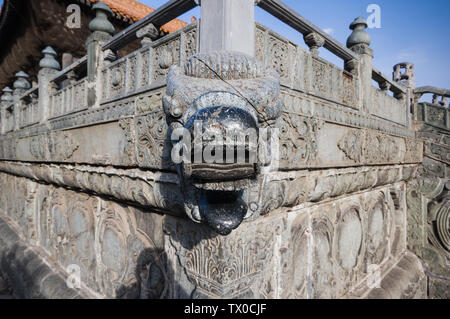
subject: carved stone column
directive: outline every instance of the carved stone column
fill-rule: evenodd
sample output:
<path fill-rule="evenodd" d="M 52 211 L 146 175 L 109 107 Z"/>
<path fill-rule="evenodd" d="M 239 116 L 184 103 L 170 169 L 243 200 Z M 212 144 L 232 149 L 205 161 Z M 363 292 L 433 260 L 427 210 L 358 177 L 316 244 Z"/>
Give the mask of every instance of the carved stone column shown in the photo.
<path fill-rule="evenodd" d="M 200 31 L 201 35 L 200 42 L 200 52 L 204 53 L 223 50 L 243 53 L 254 57 L 255 30 L 254 19 L 254 0 L 201 0 L 201 12 Z"/>
<path fill-rule="evenodd" d="M 354 30 L 347 40 L 347 47 L 360 55 L 360 65 L 359 63 L 363 102 L 362 110 L 367 112 L 372 104 L 372 75 L 373 65 L 372 67 L 373 52 L 370 46 L 369 48 L 371 39 L 369 35 L 365 30 L 368 26 L 366 21 L 362 18 L 356 18 L 350 25 L 350 29 Z"/>
<path fill-rule="evenodd" d="M 41 52 L 44 54 L 44 58 L 40 61 L 40 65 L 41 69 L 38 74 L 39 86 L 39 104 L 40 120 L 42 124 L 49 118 L 50 114 L 50 94 L 51 89 L 50 80 L 57 72 L 61 68 L 59 63 L 57 62 L 55 58 L 57 54 L 49 45 Z"/>
<path fill-rule="evenodd" d="M 102 2 L 98 2 L 91 9 L 96 12 L 96 16 L 89 25 L 89 29 L 93 32 L 86 42 L 87 50 L 87 69 L 89 86 L 88 91 L 88 103 L 89 107 L 95 107 L 99 105 L 101 96 L 102 84 L 96 82 L 100 79 L 101 73 L 101 68 L 103 64 L 103 58 L 102 45 L 110 39 L 114 33 L 115 29 L 111 22 L 107 19 L 112 15 L 112 11 L 107 5 Z"/>

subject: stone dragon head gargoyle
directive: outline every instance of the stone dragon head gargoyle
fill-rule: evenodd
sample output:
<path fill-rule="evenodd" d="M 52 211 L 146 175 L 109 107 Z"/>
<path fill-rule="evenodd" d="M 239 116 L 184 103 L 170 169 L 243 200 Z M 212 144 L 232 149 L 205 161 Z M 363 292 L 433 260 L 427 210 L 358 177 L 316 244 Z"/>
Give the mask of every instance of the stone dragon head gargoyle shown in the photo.
<path fill-rule="evenodd" d="M 184 200 L 185 212 L 194 222 L 206 224 L 222 235 L 227 235 L 245 220 L 261 214 L 261 201 L 264 197 L 264 175 L 273 165 L 271 148 L 274 130 L 277 126 L 282 110 L 279 75 L 275 71 L 264 69 L 259 61 L 252 57 L 244 54 L 232 52 L 214 52 L 206 54 L 197 54 L 187 59 L 184 67 L 173 66 L 168 75 L 166 93 L 163 97 L 163 106 L 169 125 L 169 135 L 172 141 L 172 160 L 176 163 Z"/>

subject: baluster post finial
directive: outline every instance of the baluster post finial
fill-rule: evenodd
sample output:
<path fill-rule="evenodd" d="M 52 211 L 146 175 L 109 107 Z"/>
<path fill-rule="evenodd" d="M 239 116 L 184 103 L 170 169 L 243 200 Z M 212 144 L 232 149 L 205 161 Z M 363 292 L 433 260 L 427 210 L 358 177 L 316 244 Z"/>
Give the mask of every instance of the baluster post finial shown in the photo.
<path fill-rule="evenodd" d="M 52 47 L 48 46 L 41 52 L 45 55 L 44 56 L 40 61 L 39 65 L 42 69 L 46 69 L 55 70 L 57 71 L 61 69 L 60 63 L 56 60 L 57 53 L 56 53 Z"/>
<path fill-rule="evenodd" d="M 346 44 L 348 48 L 357 53 L 361 54 L 365 53 L 366 54 L 372 54 L 371 50 L 369 49 L 371 41 L 371 37 L 366 30 L 368 26 L 367 22 L 362 17 L 358 17 L 351 23 L 349 27 L 352 32 L 348 38 Z"/>
<path fill-rule="evenodd" d="M 113 12 L 105 3 L 101 2 L 97 2 L 97 3 L 93 5 L 92 10 L 95 11 L 96 17 L 91 21 L 89 25 L 89 29 L 93 32 L 103 32 L 111 36 L 115 33 L 115 29 L 112 23 L 107 19 L 112 16 Z"/>
<path fill-rule="evenodd" d="M 15 89 L 15 93 L 20 93 L 25 91 L 31 88 L 31 85 L 29 81 L 28 82 L 29 76 L 25 72 L 21 71 L 15 74 L 16 79 L 17 78 L 13 85 L 14 89 Z"/>
<path fill-rule="evenodd" d="M 12 103 L 13 101 L 14 100 L 12 95 L 13 91 L 10 87 L 7 86 L 2 90 L 3 94 L 1 98 L 1 101 L 5 103 Z"/>
<path fill-rule="evenodd" d="M 158 38 L 160 34 L 159 30 L 152 24 L 150 24 L 139 30 L 136 33 L 136 37 L 140 39 L 141 39 L 141 44 L 143 47 L 149 45 L 154 40 Z"/>

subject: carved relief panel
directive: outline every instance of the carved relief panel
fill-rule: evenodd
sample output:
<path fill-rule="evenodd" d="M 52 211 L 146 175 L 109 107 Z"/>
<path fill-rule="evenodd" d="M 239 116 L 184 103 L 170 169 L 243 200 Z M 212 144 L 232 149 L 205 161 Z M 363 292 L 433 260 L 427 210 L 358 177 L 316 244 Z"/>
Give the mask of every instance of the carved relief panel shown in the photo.
<path fill-rule="evenodd" d="M 166 169 L 174 169 L 174 165 L 171 159 L 171 144 L 167 137 L 167 133 L 168 127 L 166 122 L 165 115 L 162 111 L 155 111 L 143 116 L 139 116 L 135 117 L 136 137 L 136 155 L 137 161 L 140 167 Z"/>
<path fill-rule="evenodd" d="M 397 208 L 389 187 L 385 187 L 318 205 L 301 208 L 282 213 L 273 213 L 264 220 L 245 223 L 226 238 L 217 235 L 204 226 L 174 218 L 167 218 L 164 226 L 166 234 L 166 249 L 173 279 L 179 286 L 172 289 L 172 297 L 195 298 L 341 298 L 350 293 L 357 287 L 370 284 L 370 274 L 374 267 L 379 270 L 382 277 L 386 265 L 405 253 L 404 240 L 399 239 L 395 231 L 396 227 L 401 227 L 406 211 L 405 205 L 401 202 Z M 403 184 L 398 184 L 398 190 L 404 192 Z M 370 291 L 370 287 L 366 286 L 365 290 Z"/>
<path fill-rule="evenodd" d="M 0 182 L 1 196 L 0 211 L 9 216 L 17 225 L 22 231 L 24 238 L 32 243 L 36 242 L 37 238 L 36 212 L 37 198 L 37 184 L 27 179 L 1 173 L 0 174 Z"/>
<path fill-rule="evenodd" d="M 180 278 L 184 272 L 187 276 L 186 281 L 177 281 L 182 286 L 177 288 L 185 291 L 185 297 L 193 298 L 274 298 L 274 283 L 272 279 L 273 259 L 276 245 L 276 239 L 279 235 L 283 227 L 281 221 L 272 220 L 265 223 L 258 223 L 246 224 L 243 229 L 239 229 L 227 237 L 221 237 L 202 225 L 194 224 L 188 221 L 171 218 L 167 218 L 164 226 L 166 235 L 166 251 L 172 251 L 168 257 L 174 271 L 173 276 Z M 180 295 L 182 292 L 174 290 L 174 296 Z"/>
<path fill-rule="evenodd" d="M 107 75 L 109 77 L 106 79 L 104 79 L 104 83 L 107 83 L 108 85 L 106 89 L 108 93 L 108 98 L 112 98 L 117 97 L 124 94 L 126 89 L 126 82 L 127 64 L 127 60 L 122 60 L 109 68 Z"/>
<path fill-rule="evenodd" d="M 281 168 L 312 164 L 316 160 L 317 154 L 318 132 L 322 127 L 323 123 L 319 120 L 304 117 L 296 114 L 288 113 L 284 113 L 282 117 L 282 123 L 280 126 L 280 166 Z"/>
<path fill-rule="evenodd" d="M 368 275 L 371 269 L 375 267 L 382 272 L 383 264 L 396 257 L 390 254 L 403 244 L 396 240 L 395 227 L 400 226 L 401 219 L 397 218 L 397 213 L 405 216 L 406 208 L 403 204 L 397 210 L 394 206 L 394 201 L 388 188 L 383 188 L 378 190 L 370 191 L 359 195 L 351 196 L 328 203 L 298 210 L 289 213 L 292 217 L 289 227 L 290 231 L 284 240 L 286 247 L 281 256 L 281 264 L 283 268 L 282 283 L 282 298 L 340 298 L 351 292 L 356 287 L 368 279 Z M 404 247 L 399 249 L 404 252 Z"/>
<path fill-rule="evenodd" d="M 139 73 L 139 88 L 144 88 L 149 86 L 151 82 L 150 80 L 151 64 L 151 50 L 152 49 L 148 48 L 140 52 L 140 59 L 141 63 Z"/>
<path fill-rule="evenodd" d="M 379 133 L 379 132 L 368 130 L 351 130 L 340 139 L 338 143 L 338 148 L 345 153 L 346 157 L 358 163 L 365 163 L 369 164 L 380 163 L 400 163 L 406 160 L 412 160 L 419 161 L 420 154 L 412 154 L 412 151 L 416 150 L 421 143 L 420 142 L 412 143 L 406 143 L 405 139 L 395 137 Z"/>
<path fill-rule="evenodd" d="M 287 78 L 289 75 L 289 48 L 288 43 L 278 38 L 273 35 L 269 35 L 268 42 L 268 56 L 267 61 L 269 62 L 269 66 L 280 74 L 280 78 Z"/>
<path fill-rule="evenodd" d="M 153 72 L 152 77 L 152 81 L 164 81 L 168 73 L 169 69 L 172 65 L 180 65 L 180 58 L 181 50 L 180 52 L 181 40 L 179 35 L 177 37 L 154 47 L 152 55 L 153 57 L 153 66 L 152 68 Z"/>
<path fill-rule="evenodd" d="M 73 265 L 80 267 L 81 280 L 85 285 L 101 295 L 118 298 L 159 298 L 167 296 L 167 286 L 164 262 L 164 256 L 161 250 L 161 234 L 158 230 L 161 226 L 160 217 L 153 215 L 143 216 L 139 210 L 95 197 L 55 187 L 41 185 L 39 189 L 39 208 L 38 212 L 39 226 L 39 244 L 48 251 L 50 255 L 58 261 L 63 268 Z"/>
<path fill-rule="evenodd" d="M 190 30 L 185 33 L 184 34 L 184 59 L 186 59 L 191 56 L 197 53 L 198 43 L 197 28 L 193 28 L 195 29 Z"/>
<path fill-rule="evenodd" d="M 312 68 L 313 74 L 312 78 L 313 80 L 312 85 L 312 89 L 316 92 L 322 95 L 329 95 L 330 88 L 331 82 L 330 84 L 331 78 L 331 69 L 323 62 L 318 59 L 314 58 L 312 60 Z"/>

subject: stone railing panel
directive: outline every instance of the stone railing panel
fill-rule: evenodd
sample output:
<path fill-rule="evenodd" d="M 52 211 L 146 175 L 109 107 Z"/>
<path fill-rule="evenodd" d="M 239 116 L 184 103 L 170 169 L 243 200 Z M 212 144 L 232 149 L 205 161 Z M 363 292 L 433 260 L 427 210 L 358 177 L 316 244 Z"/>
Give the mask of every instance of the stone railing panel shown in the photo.
<path fill-rule="evenodd" d="M 415 105 L 415 112 L 416 120 L 434 126 L 438 128 L 446 129 L 450 129 L 450 108 L 437 105 L 429 103 L 419 103 Z"/>
<path fill-rule="evenodd" d="M 38 89 L 37 87 L 30 90 L 23 95 L 20 99 L 20 103 L 21 105 L 19 111 L 19 128 L 23 128 L 40 122 L 40 118 L 38 100 Z"/>
<path fill-rule="evenodd" d="M 450 95 L 450 90 L 442 89 L 430 86 L 423 86 L 425 87 L 420 87 L 415 89 L 414 92 L 414 99 L 417 104 L 423 95 L 429 94 L 433 94 L 432 97 L 432 104 L 435 105 L 448 108 L 450 105 L 449 101 Z"/>
<path fill-rule="evenodd" d="M 164 37 L 121 59 L 110 64 L 102 72 L 102 82 L 104 84 L 102 104 L 131 95 L 135 93 L 163 86 L 165 85 L 166 76 L 169 70 L 172 65 L 181 65 L 183 61 L 197 51 L 197 35 L 198 23 L 194 23 L 170 35 Z"/>
<path fill-rule="evenodd" d="M 60 117 L 60 116 L 81 111 L 87 109 L 88 105 L 88 83 L 87 79 L 83 79 L 64 88 L 50 96 L 51 109 L 50 107 L 50 118 Z"/>
<path fill-rule="evenodd" d="M 391 121 L 373 116 L 368 114 L 364 114 L 355 109 L 344 107 L 331 101 L 320 98 L 316 96 L 290 89 L 282 89 L 282 93 L 284 104 L 284 110 L 290 113 L 294 113 L 308 117 L 312 117 L 332 123 L 340 124 L 349 127 L 373 129 L 393 135 L 414 138 L 414 132 L 407 128 Z"/>
<path fill-rule="evenodd" d="M 331 100 L 351 108 L 358 108 L 359 95 L 358 90 L 358 82 L 356 76 L 337 67 L 329 62 L 306 50 L 296 45 L 258 23 L 256 25 L 256 56 L 265 66 L 273 69 L 279 73 L 281 78 L 281 85 L 305 92 L 326 99 Z"/>
<path fill-rule="evenodd" d="M 394 122 L 403 126 L 407 125 L 407 111 L 404 101 L 395 98 L 391 96 L 385 91 L 372 87 L 373 107 L 370 109 L 372 114 L 380 118 L 390 121 Z"/>
<path fill-rule="evenodd" d="M 259 0 L 254 3 L 278 19 L 282 21 L 301 33 L 306 37 L 307 37 L 314 33 L 314 38 L 321 39 L 314 44 L 314 50 L 318 50 L 318 46 L 323 46 L 338 57 L 342 58 L 345 62 L 357 59 L 357 55 L 326 33 L 320 28 L 310 22 L 280 0 Z"/>

